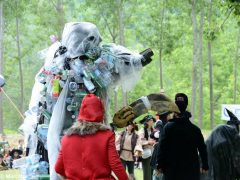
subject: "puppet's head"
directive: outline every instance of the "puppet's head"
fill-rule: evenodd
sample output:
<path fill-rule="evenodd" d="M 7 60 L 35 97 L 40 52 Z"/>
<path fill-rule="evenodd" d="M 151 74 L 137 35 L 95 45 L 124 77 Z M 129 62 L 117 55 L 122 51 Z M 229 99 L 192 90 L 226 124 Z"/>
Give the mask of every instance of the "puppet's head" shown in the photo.
<path fill-rule="evenodd" d="M 101 41 L 102 39 L 99 32 L 97 28 L 94 24 L 87 22 L 70 22 L 72 23 L 67 23 L 64 28 L 62 36 L 62 40 L 61 42 L 63 47 L 66 47 L 66 56 L 69 58 L 73 58 L 78 57 L 85 56 L 88 51 L 93 49 L 97 47 Z"/>

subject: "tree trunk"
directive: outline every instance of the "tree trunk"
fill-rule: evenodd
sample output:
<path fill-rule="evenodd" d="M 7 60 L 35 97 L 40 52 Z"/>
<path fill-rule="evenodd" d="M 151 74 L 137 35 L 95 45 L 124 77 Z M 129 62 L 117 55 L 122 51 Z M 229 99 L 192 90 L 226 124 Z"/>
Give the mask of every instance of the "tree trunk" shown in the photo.
<path fill-rule="evenodd" d="M 59 33 L 58 35 L 60 39 L 61 37 L 62 31 L 64 27 L 65 23 L 64 14 L 63 4 L 63 0 L 58 0 L 57 3 L 56 10 L 57 8 L 58 19 L 59 29 Z"/>
<path fill-rule="evenodd" d="M 123 46 L 125 45 L 125 41 L 124 28 L 124 17 L 123 4 L 123 0 L 118 0 L 118 10 L 119 22 L 118 26 L 119 24 L 119 41 L 120 45 L 124 45 Z"/>
<path fill-rule="evenodd" d="M 202 54 L 203 46 L 202 48 L 203 44 L 203 31 L 204 15 L 204 6 L 202 6 L 201 9 L 200 27 L 199 30 L 200 28 L 199 37 L 199 109 L 198 124 L 200 128 L 202 128 L 203 122 L 202 123 L 203 119 L 203 89 L 202 72 Z"/>
<path fill-rule="evenodd" d="M 123 0 L 117 0 L 118 6 L 118 15 L 119 23 L 118 21 L 119 31 L 119 44 L 123 46 L 125 45 L 125 41 L 124 28 L 124 15 Z M 126 106 L 128 104 L 127 99 L 127 92 L 124 92 L 122 89 L 123 105 L 124 106 Z"/>
<path fill-rule="evenodd" d="M 0 3 L 0 74 L 3 74 L 3 30 L 4 26 L 3 19 L 3 1 L 1 0 Z M 3 115 L 3 97 L 1 91 L 0 94 L 0 134 L 3 134 L 4 133 L 3 128 L 4 130 Z"/>
<path fill-rule="evenodd" d="M 160 20 L 161 18 L 160 22 L 161 26 L 160 37 L 160 47 L 159 54 L 160 70 L 160 92 L 165 90 L 162 89 L 164 89 L 163 84 L 163 79 L 162 64 L 163 48 L 163 24 L 165 12 L 164 2 L 163 0 L 162 10 L 160 14 Z"/>
<path fill-rule="evenodd" d="M 191 120 L 194 121 L 195 108 L 196 94 L 196 90 L 197 72 L 197 59 L 198 41 L 197 23 L 196 16 L 196 1 L 194 0 L 192 0 L 192 15 L 193 33 L 193 57 L 192 78 L 192 87 L 191 104 L 191 110 L 192 116 Z"/>
<path fill-rule="evenodd" d="M 234 104 L 238 103 L 237 102 L 237 73 L 238 75 L 237 71 L 239 58 L 239 54 L 240 38 L 240 29 L 239 29 L 237 42 L 236 55 L 234 63 L 234 67 L 233 65 L 234 69 Z"/>
<path fill-rule="evenodd" d="M 214 108 L 213 91 L 213 64 L 212 59 L 211 40 L 208 40 L 208 54 L 209 70 L 209 78 L 210 94 L 210 126 L 212 130 L 214 126 Z M 208 19 L 208 23 L 211 24 L 212 8 L 212 0 L 210 0 L 210 5 Z"/>
<path fill-rule="evenodd" d="M 21 56 L 20 41 L 19 26 L 19 17 L 16 17 L 16 38 L 17 52 L 18 54 L 17 55 L 19 67 L 20 84 L 20 110 L 22 114 L 24 111 L 24 94 L 23 79 L 23 74 L 22 67 Z M 16 4 L 17 6 L 19 5 L 17 4 Z"/>
<path fill-rule="evenodd" d="M 51 3 L 54 9 L 55 8 L 57 12 L 57 29 L 56 27 L 58 36 L 61 40 L 62 31 L 64 27 L 65 23 L 64 9 L 63 0 L 56 0 L 56 2 L 53 1 L 55 0 L 49 0 Z"/>

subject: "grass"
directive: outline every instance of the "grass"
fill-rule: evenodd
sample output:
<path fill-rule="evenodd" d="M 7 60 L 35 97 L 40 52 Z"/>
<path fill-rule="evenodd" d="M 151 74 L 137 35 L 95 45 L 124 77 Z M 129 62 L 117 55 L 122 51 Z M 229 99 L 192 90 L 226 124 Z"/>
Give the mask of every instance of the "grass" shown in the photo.
<path fill-rule="evenodd" d="M 21 175 L 21 174 L 20 170 L 8 170 L 4 171 L 0 171 L 0 180 L 19 180 L 23 179 Z M 142 169 L 135 169 L 135 176 L 136 180 L 142 180 L 143 178 L 143 174 Z"/>
<path fill-rule="evenodd" d="M 143 180 L 143 173 L 142 169 L 135 169 L 134 171 L 136 180 Z"/>
<path fill-rule="evenodd" d="M 23 179 L 19 170 L 7 170 L 5 171 L 0 171 L 0 179 L 3 180 L 19 180 Z"/>
<path fill-rule="evenodd" d="M 14 134 L 18 134 L 18 131 L 10 129 L 8 129 L 4 128 L 4 133 L 8 135 L 8 134 L 13 135 Z"/>
<path fill-rule="evenodd" d="M 19 180 L 23 179 L 21 175 L 21 174 L 20 170 L 8 170 L 4 171 L 0 171 L 0 180 Z M 10 144 L 14 144 L 13 147 L 15 144 L 15 147 L 17 143 L 16 143 L 18 139 L 22 138 L 22 136 L 18 134 L 11 134 L 13 135 L 9 135 L 8 134 L 7 139 L 10 140 Z M 143 173 L 142 169 L 135 169 L 135 176 L 136 180 L 142 180 L 143 178 Z M 205 139 L 210 135 L 211 131 L 212 130 L 202 130 L 202 133 Z M 7 133 L 10 134 L 12 133 Z"/>

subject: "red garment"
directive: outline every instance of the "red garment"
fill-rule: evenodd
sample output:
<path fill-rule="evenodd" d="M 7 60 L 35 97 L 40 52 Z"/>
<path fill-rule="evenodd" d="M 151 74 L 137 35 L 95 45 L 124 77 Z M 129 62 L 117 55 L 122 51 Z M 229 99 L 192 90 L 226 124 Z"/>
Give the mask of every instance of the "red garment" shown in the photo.
<path fill-rule="evenodd" d="M 84 120 L 86 120 L 90 122 L 102 122 L 104 118 L 104 108 L 103 103 L 102 103 L 100 98 L 97 96 L 93 94 L 88 94 L 83 98 L 82 103 L 80 109 L 80 110 L 78 118 L 79 121 Z"/>
<path fill-rule="evenodd" d="M 64 136 L 62 140 L 62 147 L 60 151 L 59 156 L 55 168 L 56 172 L 64 176 L 69 180 L 110 180 L 114 179 L 111 175 L 111 170 L 115 173 L 119 180 L 127 180 L 128 178 L 126 173 L 117 153 L 115 146 L 115 135 L 109 130 L 104 131 L 99 131 L 95 134 L 82 136 L 78 135 Z"/>

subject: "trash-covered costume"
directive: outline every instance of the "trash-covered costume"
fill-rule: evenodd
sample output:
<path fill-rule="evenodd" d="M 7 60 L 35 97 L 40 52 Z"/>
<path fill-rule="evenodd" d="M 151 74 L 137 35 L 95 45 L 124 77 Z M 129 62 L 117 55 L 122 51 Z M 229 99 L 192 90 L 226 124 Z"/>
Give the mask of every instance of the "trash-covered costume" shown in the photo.
<path fill-rule="evenodd" d="M 106 110 L 108 107 L 109 97 L 108 95 L 109 89 L 121 85 L 124 91 L 128 91 L 133 88 L 136 83 L 140 78 L 140 72 L 143 66 L 147 65 L 151 61 L 152 51 L 148 49 L 141 53 L 134 53 L 122 46 L 114 44 L 105 44 L 100 46 L 101 38 L 99 31 L 95 25 L 87 22 L 78 22 L 74 23 L 67 23 L 64 29 L 61 42 L 56 42 L 48 48 L 45 58 L 45 63 L 35 78 L 35 84 L 32 91 L 32 96 L 24 123 L 20 128 L 24 133 L 28 143 L 28 147 L 29 155 L 37 153 L 42 155 L 42 160 L 49 161 L 50 167 L 50 180 L 58 179 L 54 169 L 54 167 L 60 147 L 60 139 L 66 129 L 67 129 L 75 122 L 78 115 L 82 99 L 87 93 L 93 93 L 99 96 L 103 100 Z"/>

